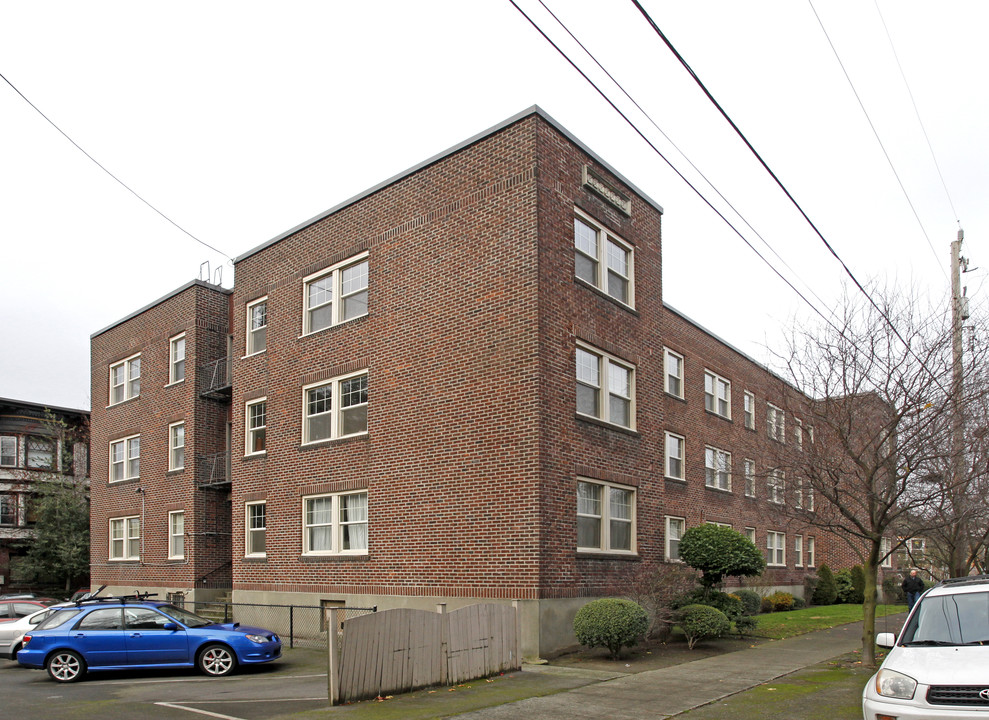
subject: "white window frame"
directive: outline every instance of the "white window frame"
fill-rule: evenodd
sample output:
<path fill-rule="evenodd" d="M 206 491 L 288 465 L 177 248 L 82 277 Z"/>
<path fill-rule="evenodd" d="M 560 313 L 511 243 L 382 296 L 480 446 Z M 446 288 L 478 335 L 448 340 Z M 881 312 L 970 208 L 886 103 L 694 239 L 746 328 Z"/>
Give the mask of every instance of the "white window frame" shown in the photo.
<path fill-rule="evenodd" d="M 682 355 L 673 351 L 668 348 L 664 348 L 664 392 L 678 398 L 683 399 L 684 395 L 684 359 Z M 678 366 L 679 373 L 674 372 L 674 365 Z"/>
<path fill-rule="evenodd" d="M 744 528 L 744 533 L 745 537 L 751 541 L 755 546 L 756 542 L 756 528 L 754 527 L 748 526 Z"/>
<path fill-rule="evenodd" d="M 19 447 L 18 436 L 10 435 L 0 436 L 0 467 L 18 467 L 19 458 L 18 453 Z M 13 462 L 10 462 L 5 459 L 13 457 Z"/>
<path fill-rule="evenodd" d="M 766 476 L 767 482 L 767 498 L 768 502 L 779 505 L 785 504 L 785 490 L 786 486 L 785 473 L 777 468 L 768 471 Z"/>
<path fill-rule="evenodd" d="M 803 535 L 795 535 L 794 544 L 795 567 L 803 567 L 803 559 L 804 555 L 803 544 Z"/>
<path fill-rule="evenodd" d="M 756 473 L 754 460 L 748 458 L 743 459 L 744 493 L 745 497 L 756 498 Z"/>
<path fill-rule="evenodd" d="M 667 431 L 665 434 L 665 477 L 678 480 L 685 480 L 685 437 Z M 676 473 L 672 465 L 674 461 L 679 463 L 679 473 Z M 671 441 L 675 446 L 678 454 L 671 453 Z"/>
<path fill-rule="evenodd" d="M 140 478 L 140 433 L 115 440 L 109 442 L 109 459 L 108 466 L 110 483 L 121 482 Z M 114 457 L 114 448 L 118 444 L 123 450 L 120 462 L 122 466 L 121 477 L 114 479 L 114 467 L 117 463 Z M 132 466 L 136 461 L 137 467 L 136 474 L 131 474 Z M 136 447 L 137 452 L 133 455 L 132 450 Z M 132 441 L 137 440 L 136 444 Z"/>
<path fill-rule="evenodd" d="M 172 511 L 168 513 L 168 559 L 173 560 L 185 559 L 185 534 L 184 527 L 185 513 L 183 509 L 179 511 Z"/>
<path fill-rule="evenodd" d="M 664 526 L 664 557 L 667 562 L 683 562 L 680 557 L 679 548 L 679 543 L 686 531 L 686 521 L 684 517 L 666 516 Z M 676 541 L 676 551 L 674 557 L 672 541 Z M 673 537 L 675 526 L 677 529 L 676 537 Z"/>
<path fill-rule="evenodd" d="M 575 359 L 575 374 L 578 398 L 581 387 L 590 389 L 595 393 L 596 415 L 584 412 L 579 409 L 579 399 L 577 405 L 577 414 L 586 417 L 590 417 L 617 427 L 635 430 L 636 424 L 635 380 L 636 370 L 635 366 L 579 340 L 576 344 Z M 628 424 L 611 420 L 611 402 L 612 396 L 628 404 Z M 596 377 L 592 379 L 581 372 L 584 367 L 580 362 L 582 352 L 596 358 Z M 628 381 L 627 395 L 622 395 L 618 388 L 612 387 L 612 380 L 619 377 L 619 372 L 611 368 L 619 368 L 627 373 Z"/>
<path fill-rule="evenodd" d="M 184 332 L 169 339 L 169 385 L 184 382 L 186 373 L 186 333 Z M 178 372 L 181 368 L 181 377 L 178 377 Z"/>
<path fill-rule="evenodd" d="M 767 402 L 767 434 L 769 438 L 785 445 L 785 413 L 782 409 L 775 405 Z"/>
<path fill-rule="evenodd" d="M 725 419 L 731 419 L 731 381 L 706 368 L 704 373 L 705 403 L 705 409 L 709 412 Z"/>
<path fill-rule="evenodd" d="M 786 533 L 772 530 L 767 531 L 767 567 L 786 567 Z"/>
<path fill-rule="evenodd" d="M 109 519 L 108 536 L 109 540 L 108 551 L 108 559 L 112 561 L 127 561 L 140 560 L 140 543 L 141 539 L 140 516 L 135 515 L 112 518 Z M 115 535 L 115 529 L 120 530 Z M 115 550 L 119 544 L 119 551 Z"/>
<path fill-rule="evenodd" d="M 302 445 L 308 445 L 331 441 L 342 438 L 362 436 L 368 434 L 366 413 L 369 402 L 369 374 L 367 369 L 336 377 L 329 380 L 307 385 L 302 388 Z M 341 388 L 344 383 L 361 377 L 365 378 L 365 386 L 364 393 L 367 397 L 364 402 L 342 407 L 341 398 Z M 344 416 L 345 411 L 365 407 L 365 421 L 363 430 L 351 433 L 343 434 Z M 309 395 L 311 391 L 329 387 L 330 391 L 330 409 L 310 415 L 309 410 Z M 313 418 L 328 415 L 330 423 L 329 436 L 315 439 L 310 439 Z"/>
<path fill-rule="evenodd" d="M 303 296 L 303 320 L 302 335 L 304 336 L 325 330 L 366 315 L 367 311 L 346 319 L 343 310 L 346 300 L 359 294 L 367 294 L 369 290 L 369 252 L 364 252 L 303 278 L 302 286 Z M 364 285 L 345 294 L 343 276 L 346 271 L 360 265 L 366 266 L 362 275 L 365 279 Z M 330 299 L 317 305 L 310 306 L 310 286 L 324 280 L 328 281 Z M 312 320 L 313 311 L 330 306 L 330 322 L 314 330 Z"/>
<path fill-rule="evenodd" d="M 600 553 L 630 555 L 637 553 L 636 535 L 637 531 L 636 509 L 637 503 L 637 493 L 633 487 L 586 478 L 578 476 L 577 481 L 576 514 L 578 526 L 582 518 L 597 524 L 597 533 L 599 541 L 598 546 L 581 545 L 580 531 L 576 533 L 576 548 L 579 553 Z M 586 505 L 582 507 L 580 489 L 581 485 L 598 488 L 597 512 Z M 625 493 L 628 498 L 628 517 L 616 517 L 613 512 L 612 493 Z M 617 525 L 628 527 L 629 548 L 615 547 L 613 541 L 614 531 Z"/>
<path fill-rule="evenodd" d="M 732 458 L 730 452 L 708 445 L 705 449 L 705 486 L 712 489 L 731 492 L 732 488 Z"/>
<path fill-rule="evenodd" d="M 806 539 L 806 551 L 807 567 L 809 568 L 816 567 L 816 541 L 815 536 L 808 536 Z"/>
<path fill-rule="evenodd" d="M 268 324 L 267 321 L 267 304 L 268 296 L 264 296 L 246 304 L 246 329 L 245 336 L 246 340 L 245 357 L 261 353 L 266 351 L 267 341 L 266 337 Z M 254 310 L 260 305 L 264 305 L 264 324 L 254 327 Z M 262 344 L 259 340 L 260 336 L 264 338 L 263 343 L 263 348 L 258 346 Z M 260 333 L 263 329 L 264 333 Z"/>
<path fill-rule="evenodd" d="M 886 568 L 894 566 L 893 565 L 892 541 L 886 537 L 882 537 L 880 545 L 880 555 L 882 559 L 880 561 L 880 566 Z"/>
<path fill-rule="evenodd" d="M 267 417 L 268 413 L 267 408 L 267 396 L 249 401 L 245 403 L 245 456 L 258 455 L 265 455 L 267 447 L 266 442 Z M 252 410 L 260 405 L 263 405 L 263 424 L 253 425 Z M 259 450 L 255 450 L 255 439 L 259 434 L 261 435 L 263 448 Z"/>
<path fill-rule="evenodd" d="M 803 438 L 804 440 L 804 430 L 802 421 L 798 418 L 795 418 L 795 441 L 796 449 L 802 452 L 804 447 Z"/>
<path fill-rule="evenodd" d="M 140 396 L 140 378 L 141 352 L 109 365 L 109 398 L 108 407 L 121 403 Z M 114 372 L 119 367 L 122 371 L 121 382 L 115 383 Z M 114 400 L 114 390 L 119 387 L 121 395 L 120 399 Z"/>
<path fill-rule="evenodd" d="M 267 504 L 266 500 L 245 502 L 245 557 L 266 557 L 266 551 L 267 541 L 266 537 L 267 523 Z M 264 523 L 259 526 L 252 526 L 252 521 L 251 508 L 259 506 L 263 508 L 263 517 Z M 264 539 L 264 551 L 252 551 L 252 535 L 260 534 Z"/>
<path fill-rule="evenodd" d="M 359 556 L 368 554 L 369 543 L 368 490 L 362 490 L 306 496 L 302 497 L 302 547 L 304 556 L 325 556 L 340 555 Z M 364 518 L 351 521 L 343 520 L 341 516 L 341 499 L 345 497 L 357 497 L 364 496 Z M 309 506 L 313 501 L 330 499 L 330 521 L 326 523 L 308 523 Z M 355 548 L 342 548 L 344 527 L 350 525 L 358 526 L 364 524 L 364 546 Z M 327 526 L 330 530 L 331 547 L 327 550 L 311 550 L 311 530 Z"/>
<path fill-rule="evenodd" d="M 706 521 L 706 524 L 715 526 L 716 527 L 721 527 L 731 529 L 733 526 L 729 523 L 720 522 L 716 521 L 712 521 L 708 520 L 710 521 Z"/>
<path fill-rule="evenodd" d="M 577 279 L 594 287 L 618 303 L 631 308 L 635 308 L 635 286 L 634 275 L 635 263 L 633 246 L 602 226 L 585 213 L 575 208 L 574 231 L 575 275 Z M 595 245 L 592 255 L 591 248 L 582 248 L 578 242 L 577 223 L 581 223 L 595 235 Z M 624 273 L 619 267 L 613 266 L 612 257 L 609 251 L 612 244 L 624 255 L 626 265 Z M 593 279 L 581 276 L 577 267 L 578 255 L 591 265 Z M 612 274 L 623 283 L 626 291 L 626 299 L 612 292 L 610 280 Z"/>
<path fill-rule="evenodd" d="M 794 493 L 795 497 L 794 499 L 795 507 L 810 512 L 814 512 L 814 490 L 809 481 L 802 478 L 798 478 L 795 483 Z"/>
<path fill-rule="evenodd" d="M 743 391 L 743 406 L 744 426 L 746 429 L 753 430 L 755 429 L 755 395 L 749 391 Z"/>
<path fill-rule="evenodd" d="M 174 471 L 184 469 L 185 445 L 185 421 L 180 421 L 168 425 L 168 432 L 169 443 L 168 452 L 168 471 Z M 176 462 L 177 459 L 176 454 L 180 449 L 182 454 L 181 462 Z"/>

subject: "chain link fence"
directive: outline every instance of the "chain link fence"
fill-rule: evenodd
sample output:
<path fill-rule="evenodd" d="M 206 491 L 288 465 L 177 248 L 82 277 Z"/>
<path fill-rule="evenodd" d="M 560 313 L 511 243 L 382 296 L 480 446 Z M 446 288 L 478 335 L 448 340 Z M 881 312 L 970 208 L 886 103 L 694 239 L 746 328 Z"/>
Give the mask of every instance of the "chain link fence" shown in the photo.
<path fill-rule="evenodd" d="M 218 623 L 238 622 L 242 625 L 261 627 L 275 632 L 282 638 L 283 644 L 290 648 L 300 647 L 304 648 L 325 649 L 327 645 L 327 626 L 330 608 L 335 608 L 342 612 L 341 624 L 348 619 L 376 612 L 378 607 L 347 607 L 332 602 L 319 606 L 279 605 L 215 602 L 193 602 L 169 593 L 169 602 Z"/>

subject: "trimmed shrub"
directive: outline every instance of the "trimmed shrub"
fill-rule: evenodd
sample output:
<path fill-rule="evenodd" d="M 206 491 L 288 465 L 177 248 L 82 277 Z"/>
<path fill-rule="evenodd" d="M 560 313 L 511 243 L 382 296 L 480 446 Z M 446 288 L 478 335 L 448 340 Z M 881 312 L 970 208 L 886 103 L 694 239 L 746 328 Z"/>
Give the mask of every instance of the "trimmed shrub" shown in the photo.
<path fill-rule="evenodd" d="M 819 605 L 829 605 L 834 604 L 837 597 L 837 589 L 834 577 L 827 565 L 822 564 L 817 570 L 818 580 L 813 596 L 813 603 Z"/>
<path fill-rule="evenodd" d="M 854 588 L 852 584 L 851 573 L 849 569 L 842 569 L 834 573 L 834 578 L 836 589 L 836 603 L 841 604 L 853 604 Z"/>
<path fill-rule="evenodd" d="M 906 599 L 901 586 L 902 579 L 895 575 L 888 575 L 882 581 L 882 586 L 884 601 L 890 604 L 906 604 Z"/>
<path fill-rule="evenodd" d="M 677 600 L 677 608 L 695 604 L 706 605 L 716 608 L 726 615 L 730 622 L 744 614 L 744 606 L 740 598 L 736 595 L 714 590 L 707 591 L 703 588 L 698 588 Z"/>
<path fill-rule="evenodd" d="M 855 591 L 853 602 L 859 604 L 864 603 L 865 587 L 865 574 L 862 565 L 856 565 L 851 568 L 851 578 L 853 587 Z"/>
<path fill-rule="evenodd" d="M 590 647 L 602 646 L 608 649 L 612 658 L 617 659 L 623 648 L 635 645 L 648 629 L 649 619 L 645 610 L 639 605 L 629 600 L 617 598 L 604 598 L 589 602 L 578 610 L 573 625 L 576 638 L 580 644 Z"/>
<path fill-rule="evenodd" d="M 804 597 L 807 604 L 809 605 L 814 603 L 813 597 L 818 583 L 818 577 L 815 575 L 806 575 L 804 578 Z"/>
<path fill-rule="evenodd" d="M 713 607 L 707 605 L 693 604 L 681 608 L 678 615 L 678 624 L 683 631 L 688 643 L 688 648 L 692 649 L 698 641 L 711 637 L 719 637 L 729 632 L 731 624 L 725 614 Z"/>
<path fill-rule="evenodd" d="M 751 633 L 758 625 L 758 621 L 756 617 L 751 615 L 743 615 L 735 620 L 734 626 L 736 631 L 741 637 Z"/>
<path fill-rule="evenodd" d="M 797 610 L 801 609 L 806 607 L 806 602 L 803 598 L 799 597 L 793 597 L 793 605 L 792 609 Z"/>
<path fill-rule="evenodd" d="M 701 583 L 704 588 L 709 590 L 720 584 L 724 578 L 734 576 L 738 577 L 760 575 L 767 565 L 761 551 L 746 537 L 732 528 L 708 524 L 703 524 L 687 529 L 680 540 L 679 549 L 681 561 L 702 572 Z"/>
<path fill-rule="evenodd" d="M 740 598 L 743 606 L 743 613 L 748 616 L 752 616 L 758 614 L 761 609 L 761 605 L 762 597 L 756 592 L 749 589 L 741 589 L 732 593 Z"/>
<path fill-rule="evenodd" d="M 771 604 L 774 612 L 781 612 L 793 609 L 794 597 L 791 593 L 780 591 L 776 591 L 767 597 Z"/>
<path fill-rule="evenodd" d="M 762 597 L 760 601 L 760 613 L 772 613 L 774 610 L 774 605 L 772 600 L 768 597 Z"/>

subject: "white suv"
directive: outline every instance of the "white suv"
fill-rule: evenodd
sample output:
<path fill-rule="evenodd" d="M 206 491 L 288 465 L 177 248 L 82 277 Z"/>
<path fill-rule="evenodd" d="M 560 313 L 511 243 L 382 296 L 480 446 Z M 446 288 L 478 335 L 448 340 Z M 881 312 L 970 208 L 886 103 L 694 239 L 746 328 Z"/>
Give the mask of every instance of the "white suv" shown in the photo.
<path fill-rule="evenodd" d="M 878 672 L 871 678 L 863 693 L 863 715 L 865 720 L 916 720 L 934 718 L 969 720 L 989 720 L 989 575 L 950 579 L 927 591 L 916 604 L 898 638 L 891 633 L 878 633 L 876 645 L 890 649 Z"/>

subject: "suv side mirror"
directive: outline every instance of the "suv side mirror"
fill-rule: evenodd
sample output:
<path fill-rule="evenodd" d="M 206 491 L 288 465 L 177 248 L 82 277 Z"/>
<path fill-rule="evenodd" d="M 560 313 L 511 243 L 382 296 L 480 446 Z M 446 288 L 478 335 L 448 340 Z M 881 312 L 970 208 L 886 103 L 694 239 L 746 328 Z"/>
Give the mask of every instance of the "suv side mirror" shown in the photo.
<path fill-rule="evenodd" d="M 885 648 L 892 648 L 895 644 L 895 633 L 884 632 L 877 634 L 875 642 L 877 646 Z"/>

